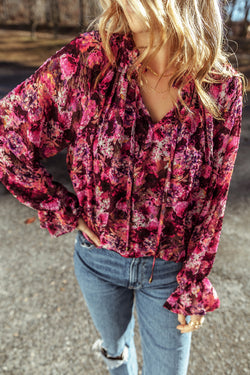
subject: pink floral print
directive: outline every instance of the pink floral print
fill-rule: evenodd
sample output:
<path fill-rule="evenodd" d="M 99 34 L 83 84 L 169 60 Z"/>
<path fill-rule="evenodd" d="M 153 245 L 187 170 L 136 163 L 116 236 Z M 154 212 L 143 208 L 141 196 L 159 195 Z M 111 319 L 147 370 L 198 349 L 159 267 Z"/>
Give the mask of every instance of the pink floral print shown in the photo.
<path fill-rule="evenodd" d="M 210 85 L 208 92 L 216 101 L 225 120 L 215 120 L 201 103 L 192 80 L 187 81 L 182 91 L 182 98 L 190 111 L 179 101 L 179 109 L 173 108 L 157 124 L 153 122 L 141 96 L 135 73 L 128 81 L 128 69 L 138 55 L 131 34 L 114 34 L 111 39 L 111 47 L 116 57 L 116 65 L 104 70 L 107 61 L 98 30 L 80 35 L 49 59 L 29 78 L 0 101 L 0 179 L 13 195 L 23 203 L 37 210 L 42 228 L 47 228 L 52 235 L 59 236 L 76 228 L 79 217 L 83 217 L 87 224 L 100 238 L 102 247 L 115 251 L 125 257 L 137 257 L 152 256 L 175 262 L 183 262 L 183 266 L 177 277 L 178 287 L 166 301 L 164 307 L 176 313 L 203 315 L 219 307 L 219 298 L 207 277 L 212 268 L 219 241 L 229 185 L 239 144 L 242 103 L 242 92 L 241 81 L 236 74 L 220 83 Z M 42 165 L 41 160 L 54 155 L 67 147 L 67 163 L 75 194 L 70 193 L 65 187 L 55 181 Z M 96 88 L 93 83 L 100 72 L 104 72 Z"/>

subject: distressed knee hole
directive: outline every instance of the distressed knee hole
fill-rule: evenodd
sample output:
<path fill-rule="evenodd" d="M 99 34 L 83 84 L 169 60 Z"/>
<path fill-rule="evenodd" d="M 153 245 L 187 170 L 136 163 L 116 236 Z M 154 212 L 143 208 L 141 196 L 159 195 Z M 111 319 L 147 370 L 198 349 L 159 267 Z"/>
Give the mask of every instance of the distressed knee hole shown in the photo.
<path fill-rule="evenodd" d="M 105 362 L 108 368 L 111 369 L 117 368 L 121 366 L 127 362 L 128 360 L 128 348 L 126 345 L 121 355 L 116 357 L 110 356 L 104 348 L 101 349 L 101 352 L 103 359 Z"/>
<path fill-rule="evenodd" d="M 124 358 L 123 352 L 120 356 L 114 357 L 111 356 L 107 353 L 106 348 L 105 350 L 102 346 L 101 351 L 102 355 L 104 355 L 107 359 L 114 360 L 123 360 Z"/>
<path fill-rule="evenodd" d="M 121 366 L 126 363 L 127 363 L 128 359 L 128 348 L 126 345 L 121 355 L 117 356 L 114 357 L 114 356 L 109 355 L 106 349 L 102 347 L 102 342 L 101 340 L 97 340 L 97 341 L 93 346 L 94 351 L 96 351 L 102 358 L 106 364 L 108 368 L 108 369 L 113 370 L 111 369 L 117 368 Z"/>

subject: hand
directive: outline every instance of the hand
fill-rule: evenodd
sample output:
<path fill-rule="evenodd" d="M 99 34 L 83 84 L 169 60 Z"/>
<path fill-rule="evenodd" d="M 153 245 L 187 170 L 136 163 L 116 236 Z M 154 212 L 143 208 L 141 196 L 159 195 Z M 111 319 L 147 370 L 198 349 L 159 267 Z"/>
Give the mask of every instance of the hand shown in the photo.
<path fill-rule="evenodd" d="M 81 217 L 78 222 L 78 225 L 76 229 L 80 230 L 81 232 L 86 234 L 94 243 L 97 247 L 100 247 L 101 245 L 101 243 L 99 239 L 93 231 L 89 229 L 89 228 L 83 220 Z"/>
<path fill-rule="evenodd" d="M 178 329 L 182 332 L 180 333 L 185 333 L 194 331 L 200 328 L 202 325 L 204 321 L 204 316 L 198 315 L 192 315 L 190 321 L 188 325 L 187 323 L 184 315 L 180 314 L 178 314 L 178 320 L 181 324 L 176 327 Z"/>

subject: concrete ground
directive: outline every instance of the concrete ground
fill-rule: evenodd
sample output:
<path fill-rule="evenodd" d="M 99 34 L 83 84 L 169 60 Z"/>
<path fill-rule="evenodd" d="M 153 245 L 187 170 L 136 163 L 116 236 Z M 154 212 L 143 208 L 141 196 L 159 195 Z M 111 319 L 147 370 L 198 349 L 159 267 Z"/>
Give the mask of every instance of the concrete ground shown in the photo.
<path fill-rule="evenodd" d="M 34 211 L 22 205 L 15 199 L 0 184 L 0 375 L 106 375 L 107 371 L 104 365 L 95 358 L 91 347 L 97 336 L 74 275 L 73 263 L 72 259 L 75 233 L 68 234 L 58 238 L 51 238 L 45 230 L 40 230 L 37 218 L 32 224 L 25 224 L 25 220 L 37 216 Z M 230 191 L 219 249 L 210 278 L 221 299 L 221 308 L 213 312 L 207 314 L 203 328 L 193 334 L 192 348 L 188 375 L 239 375 L 250 374 L 249 309 L 250 290 L 249 286 L 250 204 L 250 109 L 249 105 L 245 107 L 241 143 Z M 0 95 L 4 95 L 8 90 L 30 74 L 29 70 L 16 70 L 16 67 L 0 65 Z M 45 163 L 57 179 L 69 186 L 69 182 L 65 178 L 64 153 Z M 138 327 L 136 327 L 136 342 L 139 348 Z M 139 363 L 141 368 L 141 357 L 139 349 Z"/>

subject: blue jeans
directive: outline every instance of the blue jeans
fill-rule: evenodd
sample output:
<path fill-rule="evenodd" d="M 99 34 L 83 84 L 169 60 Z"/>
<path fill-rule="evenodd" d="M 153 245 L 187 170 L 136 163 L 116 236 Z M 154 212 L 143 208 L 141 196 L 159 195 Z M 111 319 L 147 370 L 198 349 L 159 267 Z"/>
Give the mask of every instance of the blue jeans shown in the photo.
<path fill-rule="evenodd" d="M 182 334 L 175 328 L 179 323 L 177 314 L 171 312 L 163 307 L 164 302 L 177 286 L 176 276 L 183 264 L 156 259 L 152 284 L 149 283 L 152 269 L 153 257 L 133 258 L 124 258 L 117 253 L 103 248 L 97 248 L 85 239 L 79 231 L 76 240 L 74 258 L 76 276 L 94 323 L 102 339 L 102 346 L 106 351 L 103 356 L 112 375 L 138 375 L 136 353 L 133 336 L 134 326 L 133 308 L 136 307 L 140 333 L 143 358 L 143 375 L 183 375 L 187 374 L 191 340 L 191 333 Z M 128 354 L 126 358 L 121 357 L 121 361 L 116 361 L 112 358 L 121 356 L 125 349 Z M 113 359 L 107 359 L 108 355 Z M 188 322 L 191 317 L 187 317 Z"/>

